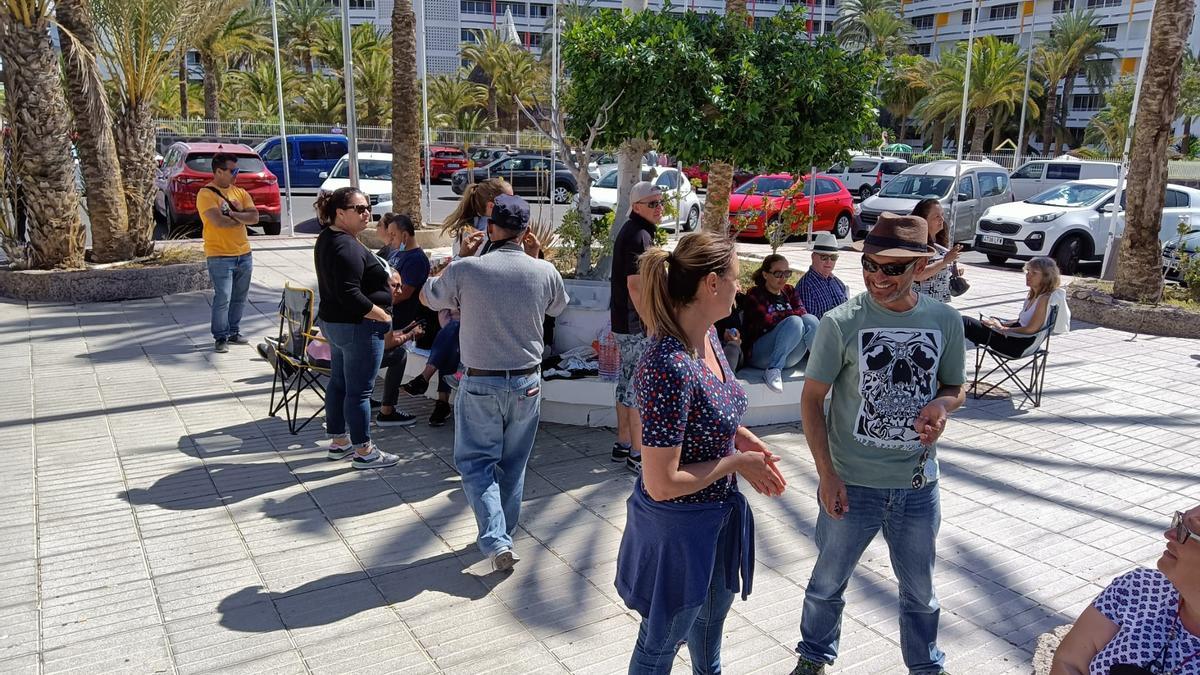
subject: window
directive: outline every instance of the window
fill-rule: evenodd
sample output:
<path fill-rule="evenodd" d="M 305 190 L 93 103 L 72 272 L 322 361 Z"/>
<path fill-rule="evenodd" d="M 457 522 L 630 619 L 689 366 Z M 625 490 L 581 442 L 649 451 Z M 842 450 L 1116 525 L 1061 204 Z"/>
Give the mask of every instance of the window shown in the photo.
<path fill-rule="evenodd" d="M 1043 171 L 1045 164 L 1040 162 L 1035 162 L 1024 165 L 1012 174 L 1012 179 L 1026 179 L 1037 180 L 1042 178 Z"/>
<path fill-rule="evenodd" d="M 530 17 L 539 18 L 547 18 L 551 16 L 551 7 L 547 5 L 530 4 L 529 9 L 529 13 Z"/>
<path fill-rule="evenodd" d="M 355 10 L 374 9 L 375 7 L 375 0 L 348 0 L 347 8 Z M 330 0 L 333 7 L 340 7 L 340 0 Z"/>
<path fill-rule="evenodd" d="M 512 158 L 501 163 L 496 169 L 497 172 L 504 173 L 522 171 L 528 170 L 528 161 L 518 158 Z"/>
<path fill-rule="evenodd" d="M 1087 7 L 1090 9 L 1108 7 L 1120 7 L 1125 0 L 1087 0 Z"/>
<path fill-rule="evenodd" d="M 836 194 L 840 192 L 840 189 L 836 183 L 828 179 L 821 179 L 820 177 L 817 181 L 817 196 L 821 195 Z"/>
<path fill-rule="evenodd" d="M 918 44 L 914 44 L 910 46 L 911 52 L 915 55 L 927 57 L 931 56 L 932 47 L 932 43 L 920 43 Z"/>
<path fill-rule="evenodd" d="M 308 161 L 336 160 L 346 153 L 346 148 L 343 144 L 332 141 L 311 141 L 303 140 L 298 142 L 300 159 Z"/>
<path fill-rule="evenodd" d="M 1078 94 L 1072 96 L 1072 111 L 1093 111 L 1100 110 L 1103 106 L 1103 96 L 1099 94 Z"/>
<path fill-rule="evenodd" d="M 206 173 L 210 173 L 212 168 L 212 159 L 216 153 L 210 152 L 188 154 L 185 161 L 188 168 L 194 171 Z M 238 169 L 245 173 L 259 173 L 265 170 L 265 166 L 259 157 L 251 155 L 236 155 Z"/>
<path fill-rule="evenodd" d="M 512 15 L 515 17 L 519 16 L 523 18 L 526 14 L 526 8 L 524 3 L 504 2 L 496 2 L 495 6 L 496 8 L 495 12 L 497 16 L 503 16 L 506 10 L 510 10 Z"/>
<path fill-rule="evenodd" d="M 1000 35 L 996 36 L 998 41 L 1011 44 L 1014 43 L 1015 36 L 1010 34 L 1005 35 Z"/>
<path fill-rule="evenodd" d="M 678 182 L 678 174 L 674 171 L 666 171 L 656 180 L 655 185 L 661 189 L 666 190 L 673 190 L 679 187 Z"/>
<path fill-rule="evenodd" d="M 267 150 L 260 155 L 264 161 L 281 161 L 283 158 L 283 143 L 275 142 Z"/>
<path fill-rule="evenodd" d="M 1046 178 L 1049 180 L 1078 180 L 1080 176 L 1081 167 L 1077 164 L 1051 163 L 1047 165 Z"/>
<path fill-rule="evenodd" d="M 1188 195 L 1180 191 L 1167 189 L 1166 194 L 1166 199 L 1164 208 L 1186 208 L 1190 206 L 1190 201 Z"/>
<path fill-rule="evenodd" d="M 980 196 L 985 197 L 1001 195 L 1007 191 L 1009 180 L 1008 176 L 1002 173 L 982 173 L 978 175 L 980 187 Z"/>
<path fill-rule="evenodd" d="M 476 31 L 469 29 L 461 29 L 460 34 L 460 41 L 464 43 L 478 43 L 478 35 Z"/>
<path fill-rule="evenodd" d="M 965 25 L 970 24 L 972 17 L 972 9 L 962 10 L 962 23 Z"/>
<path fill-rule="evenodd" d="M 974 183 L 969 176 L 967 177 L 963 177 L 959 182 L 959 191 L 958 200 L 971 200 L 975 199 Z"/>
<path fill-rule="evenodd" d="M 927 15 L 912 17 L 910 20 L 913 27 L 918 30 L 927 29 L 932 29 L 934 24 L 934 15 Z"/>
<path fill-rule="evenodd" d="M 1016 18 L 1018 14 L 1018 4 L 1014 3 L 1010 4 L 992 6 L 989 11 L 989 20 L 994 21 L 1007 20 Z"/>
<path fill-rule="evenodd" d="M 523 32 L 521 34 L 522 41 L 530 48 L 540 48 L 543 43 L 544 34 L 540 33 Z"/>
<path fill-rule="evenodd" d="M 1104 25 L 1100 27 L 1104 34 L 1104 41 L 1115 41 L 1117 38 L 1118 25 L 1114 24 L 1110 25 Z"/>
<path fill-rule="evenodd" d="M 1074 6 L 1074 0 L 1054 0 L 1052 13 L 1057 14 L 1066 13 L 1072 10 Z"/>
<path fill-rule="evenodd" d="M 849 169 L 849 173 L 862 174 L 872 174 L 876 173 L 878 166 L 878 161 L 872 160 L 853 160 L 850 165 Z"/>
<path fill-rule="evenodd" d="M 491 15 L 491 3 L 480 0 L 460 0 L 460 12 L 464 14 L 482 14 Z"/>
<path fill-rule="evenodd" d="M 894 162 L 884 162 L 881 166 L 881 170 L 884 175 L 892 176 L 901 174 L 902 172 L 908 168 L 908 163 L 901 161 L 896 161 Z"/>

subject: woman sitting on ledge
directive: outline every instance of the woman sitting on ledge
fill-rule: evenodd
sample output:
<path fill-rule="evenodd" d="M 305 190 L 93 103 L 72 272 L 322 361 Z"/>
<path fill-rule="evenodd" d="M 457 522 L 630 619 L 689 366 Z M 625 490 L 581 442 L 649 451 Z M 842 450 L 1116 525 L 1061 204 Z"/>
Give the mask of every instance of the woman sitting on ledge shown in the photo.
<path fill-rule="evenodd" d="M 1069 311 L 1065 299 L 1065 292 L 1060 289 L 1060 275 L 1056 262 L 1047 256 L 1030 259 L 1024 266 L 1026 284 L 1029 290 L 1023 309 L 1016 320 L 1003 321 L 995 317 L 980 319 L 963 316 L 965 337 L 976 345 L 987 346 L 1002 354 L 1014 358 L 1020 357 L 1037 339 L 1037 335 L 1045 326 L 1051 305 L 1058 306 L 1058 314 L 1052 333 L 1063 333 L 1069 330 Z"/>
<path fill-rule="evenodd" d="M 815 336 L 818 320 L 807 312 L 796 289 L 787 282 L 795 275 L 786 258 L 778 253 L 765 257 L 761 266 L 753 275 L 754 287 L 747 293 L 743 319 L 744 325 L 743 347 L 750 367 L 765 369 L 764 380 L 768 387 L 777 392 L 783 392 L 782 370 L 795 367 L 807 353 Z"/>
<path fill-rule="evenodd" d="M 1138 568 L 1115 579 L 1080 616 L 1057 650 L 1050 675 L 1194 675 L 1200 672 L 1200 533 L 1200 506 L 1185 513 L 1175 512 L 1170 528 L 1164 532 L 1166 548 L 1157 562 L 1157 570 Z"/>

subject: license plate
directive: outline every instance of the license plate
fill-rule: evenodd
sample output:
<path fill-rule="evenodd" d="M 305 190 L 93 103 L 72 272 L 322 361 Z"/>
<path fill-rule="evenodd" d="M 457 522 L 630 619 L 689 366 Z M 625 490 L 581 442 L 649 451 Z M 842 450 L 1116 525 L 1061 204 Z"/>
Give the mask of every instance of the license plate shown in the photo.
<path fill-rule="evenodd" d="M 448 168 L 460 168 L 460 164 L 456 163 L 449 163 L 445 165 Z"/>
<path fill-rule="evenodd" d="M 1179 267 L 1179 263 L 1178 259 L 1174 258 L 1162 257 L 1162 267 L 1170 271 L 1176 271 Z"/>
<path fill-rule="evenodd" d="M 997 245 L 1001 245 L 1005 242 L 1002 237 L 991 235 L 981 235 L 980 238 L 983 243 Z"/>

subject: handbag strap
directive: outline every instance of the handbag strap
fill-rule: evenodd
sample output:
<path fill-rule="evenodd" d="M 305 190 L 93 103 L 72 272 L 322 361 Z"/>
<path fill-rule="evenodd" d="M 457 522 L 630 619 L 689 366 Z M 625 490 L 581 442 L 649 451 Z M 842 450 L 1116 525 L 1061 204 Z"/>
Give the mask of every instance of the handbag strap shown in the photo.
<path fill-rule="evenodd" d="M 211 185 L 206 185 L 203 189 L 209 190 L 216 194 L 228 205 L 231 210 L 239 211 L 241 209 L 232 203 L 220 190 Z"/>

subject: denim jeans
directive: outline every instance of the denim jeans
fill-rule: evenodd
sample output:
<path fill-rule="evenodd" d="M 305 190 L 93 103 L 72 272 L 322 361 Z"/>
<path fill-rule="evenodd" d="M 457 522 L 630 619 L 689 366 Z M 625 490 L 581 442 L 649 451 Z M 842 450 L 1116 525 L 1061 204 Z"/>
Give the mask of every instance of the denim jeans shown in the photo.
<path fill-rule="evenodd" d="M 512 377 L 488 377 L 464 375 L 458 387 L 454 411 L 455 423 L 454 458 L 456 467 L 461 474 L 464 493 L 477 521 L 479 549 L 488 556 L 512 545 L 520 514 L 526 466 L 533 447 L 540 416 L 540 373 Z"/>
<path fill-rule="evenodd" d="M 384 390 L 381 402 L 384 406 L 394 407 L 397 403 L 407 363 L 407 349 L 402 345 L 384 352 L 381 361 L 381 368 L 387 368 L 384 380 Z"/>
<path fill-rule="evenodd" d="M 447 323 L 438 333 L 431 347 L 427 364 L 436 368 L 439 376 L 438 387 L 438 392 L 450 392 L 450 381 L 458 367 L 460 358 L 459 337 L 460 321 L 454 320 Z"/>
<path fill-rule="evenodd" d="M 789 316 L 754 342 L 749 359 L 749 365 L 756 368 L 765 369 L 773 368 L 782 369 L 793 368 L 801 361 L 811 346 L 820 321 L 810 313 L 799 316 Z"/>
<path fill-rule="evenodd" d="M 214 292 L 211 314 L 211 332 L 215 340 L 225 339 L 239 334 L 241 320 L 251 280 L 253 265 L 251 253 L 238 256 L 215 256 L 207 258 L 207 265 Z"/>
<path fill-rule="evenodd" d="M 796 651 L 805 658 L 818 663 L 831 663 L 837 657 L 845 590 L 862 554 L 877 532 L 882 531 L 889 550 L 891 564 L 899 582 L 899 620 L 902 657 L 911 674 L 938 673 L 944 664 L 945 654 L 936 646 L 940 605 L 933 590 L 932 579 L 937 535 L 940 523 L 940 502 L 936 480 L 921 489 L 880 489 L 846 485 L 849 508 L 842 520 L 835 520 L 820 508 L 816 529 L 816 542 L 819 552 L 805 595 L 801 624 L 801 640 Z"/>
<path fill-rule="evenodd" d="M 725 587 L 725 557 L 719 553 L 728 547 L 727 538 L 737 535 L 732 531 L 730 516 L 726 516 L 716 547 L 718 553 L 705 602 L 701 606 L 682 609 L 674 615 L 666 625 L 658 625 L 645 618 L 641 622 L 635 647 L 628 670 L 629 675 L 653 675 L 671 673 L 673 660 L 682 641 L 686 641 L 695 675 L 715 675 L 721 673 L 720 653 L 724 621 L 736 594 Z"/>
<path fill-rule="evenodd" d="M 365 320 L 357 324 L 322 321 L 320 326 L 331 347 L 331 374 L 325 396 L 326 430 L 333 437 L 345 435 L 348 427 L 351 442 L 357 446 L 369 442 L 370 398 L 384 351 L 384 334 L 390 330 L 390 323 Z"/>

